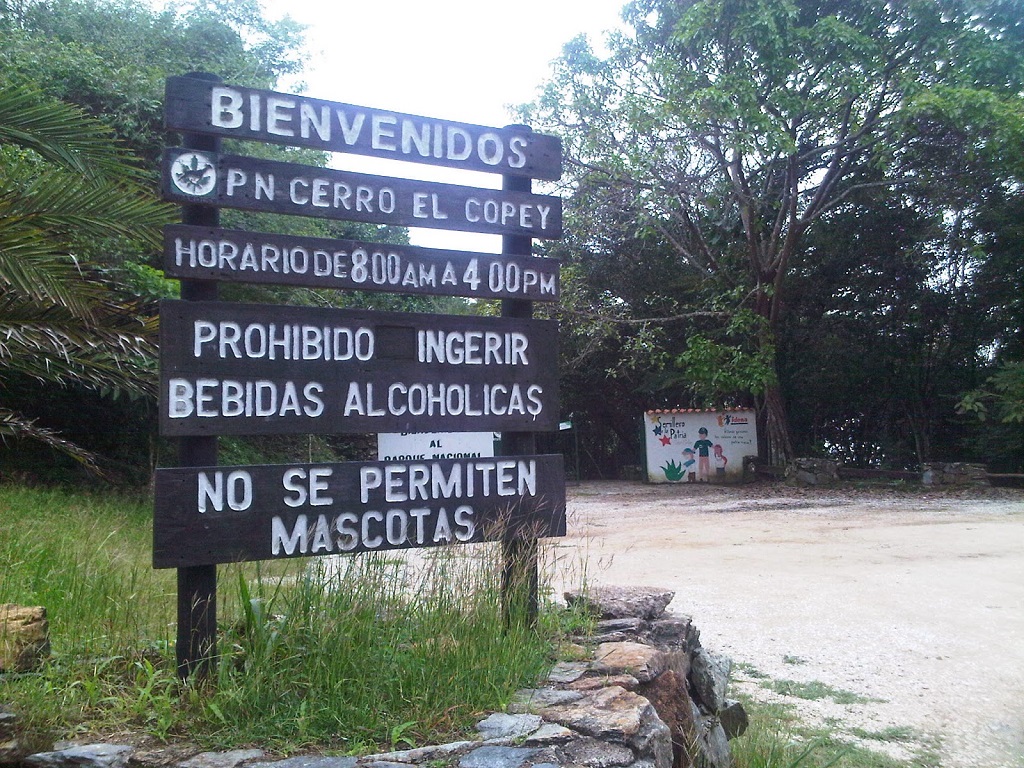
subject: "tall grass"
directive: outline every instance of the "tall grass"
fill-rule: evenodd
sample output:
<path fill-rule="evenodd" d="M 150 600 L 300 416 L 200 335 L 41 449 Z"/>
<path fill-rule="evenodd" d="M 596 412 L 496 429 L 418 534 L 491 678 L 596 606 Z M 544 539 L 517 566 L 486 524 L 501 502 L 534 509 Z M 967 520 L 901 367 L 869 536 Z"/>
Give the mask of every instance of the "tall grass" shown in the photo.
<path fill-rule="evenodd" d="M 251 596 L 242 622 L 232 634 L 235 649 L 221 664 L 217 689 L 209 703 L 235 738 L 269 744 L 327 740 L 350 751 L 446 737 L 465 727 L 481 712 L 502 707 L 515 689 L 537 678 L 547 662 L 548 643 L 541 634 L 519 626 L 504 630 L 493 563 L 465 557 L 452 550 L 434 550 L 415 565 L 401 558 L 373 555 L 344 560 L 333 573 L 325 564 L 315 564 L 292 586 L 271 597 Z M 239 580 L 239 591 L 248 596 L 245 580 Z"/>
<path fill-rule="evenodd" d="M 142 730 L 161 739 L 184 735 L 211 748 L 255 744 L 285 752 L 308 746 L 350 753 L 401 746 L 453 736 L 485 712 L 502 708 L 517 688 L 532 684 L 550 661 L 551 647 L 567 615 L 549 608 L 542 612 L 538 628 L 504 624 L 499 590 L 500 566 L 494 545 L 475 545 L 410 553 L 237 565 L 220 569 L 218 667 L 211 679 L 179 684 L 171 642 L 176 601 L 173 571 L 151 570 L 151 506 L 144 500 L 0 486 L 4 523 L 0 530 L 0 602 L 46 605 L 51 619 L 53 657 L 40 673 L 8 677 L 3 698 L 13 703 L 34 738 L 43 741 L 84 731 L 107 732 Z"/>
<path fill-rule="evenodd" d="M 741 699 L 750 716 L 750 726 L 744 734 L 730 742 L 736 768 L 899 768 L 934 766 L 933 754 L 923 751 L 910 764 L 839 738 L 830 729 L 809 727 L 802 723 L 788 705 L 759 702 L 745 696 Z"/>
<path fill-rule="evenodd" d="M 134 648 L 140 643 L 166 641 L 173 633 L 175 579 L 172 573 L 151 570 L 151 502 L 139 495 L 103 495 L 0 484 L 0 603 L 43 605 L 48 610 L 54 654 L 86 656 L 107 653 L 113 648 Z"/>

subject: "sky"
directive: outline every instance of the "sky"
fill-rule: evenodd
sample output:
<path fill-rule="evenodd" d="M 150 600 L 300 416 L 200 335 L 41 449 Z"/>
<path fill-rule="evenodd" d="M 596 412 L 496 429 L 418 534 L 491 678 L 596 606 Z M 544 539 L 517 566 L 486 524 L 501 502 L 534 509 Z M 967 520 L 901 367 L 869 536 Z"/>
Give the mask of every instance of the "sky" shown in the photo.
<path fill-rule="evenodd" d="M 268 18 L 278 18 L 285 14 L 308 26 L 309 60 L 303 77 L 306 95 L 350 104 L 495 127 L 515 122 L 510 106 L 534 101 L 563 45 L 582 32 L 599 48 L 604 32 L 617 26 L 624 0 L 378 0 L 264 0 Z M 470 185 L 498 187 L 501 177 L 339 155 L 332 164 L 351 170 Z M 410 230 L 412 242 L 418 245 L 495 252 L 500 251 L 500 237 L 433 230 Z"/>

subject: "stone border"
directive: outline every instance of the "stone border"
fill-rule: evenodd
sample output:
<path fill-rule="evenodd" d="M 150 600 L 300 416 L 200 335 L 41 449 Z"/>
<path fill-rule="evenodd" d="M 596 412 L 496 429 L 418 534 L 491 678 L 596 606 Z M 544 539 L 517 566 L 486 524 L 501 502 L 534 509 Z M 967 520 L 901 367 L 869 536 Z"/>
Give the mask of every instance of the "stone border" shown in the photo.
<path fill-rule="evenodd" d="M 17 757 L 0 749 L 0 762 L 18 762 L 29 768 L 351 768 L 561 768 L 690 768 L 730 768 L 733 764 L 728 740 L 743 733 L 748 719 L 741 705 L 725 697 L 731 661 L 703 649 L 690 616 L 664 613 L 674 593 L 654 588 L 608 588 L 566 594 L 567 604 L 584 606 L 599 616 L 594 637 L 575 638 L 577 655 L 588 660 L 557 663 L 542 686 L 518 692 L 507 713 L 493 713 L 477 724 L 478 739 L 356 757 L 299 756 L 270 762 L 260 749 L 206 752 L 175 758 L 173 749 L 145 751 L 114 744 L 56 745 L 54 751 Z"/>

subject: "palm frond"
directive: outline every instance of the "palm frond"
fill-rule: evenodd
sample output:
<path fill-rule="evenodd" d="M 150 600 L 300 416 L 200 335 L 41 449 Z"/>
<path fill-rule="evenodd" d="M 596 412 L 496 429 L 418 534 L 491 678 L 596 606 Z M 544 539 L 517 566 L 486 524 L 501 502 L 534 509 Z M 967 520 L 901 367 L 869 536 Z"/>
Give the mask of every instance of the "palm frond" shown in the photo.
<path fill-rule="evenodd" d="M 0 370 L 25 374 L 40 381 L 60 385 L 75 383 L 101 391 L 124 392 L 133 395 L 154 395 L 156 390 L 155 375 L 156 346 L 153 341 L 156 329 L 156 318 L 140 318 L 127 307 L 105 306 L 94 322 L 87 324 L 61 307 L 43 308 L 36 304 L 8 299 L 0 302 Z"/>
<path fill-rule="evenodd" d="M 8 85 L 0 87 L 0 144 L 10 144 L 32 150 L 48 161 L 88 177 L 111 175 L 122 177 L 126 175 L 141 180 L 147 175 L 135 165 L 130 155 L 117 145 L 110 129 L 75 106 L 50 99 L 34 91 Z"/>
<path fill-rule="evenodd" d="M 61 437 L 51 430 L 38 426 L 35 421 L 9 410 L 0 408 L 0 440 L 6 442 L 10 439 L 27 439 L 42 443 L 75 460 L 92 473 L 101 477 L 106 476 L 98 464 L 97 455 Z"/>

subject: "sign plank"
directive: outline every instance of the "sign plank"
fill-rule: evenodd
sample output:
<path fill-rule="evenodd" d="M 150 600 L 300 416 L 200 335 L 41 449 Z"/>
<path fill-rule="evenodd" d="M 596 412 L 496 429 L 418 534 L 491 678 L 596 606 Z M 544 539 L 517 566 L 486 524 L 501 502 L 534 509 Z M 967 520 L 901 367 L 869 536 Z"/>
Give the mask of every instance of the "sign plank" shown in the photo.
<path fill-rule="evenodd" d="M 557 325 L 551 321 L 226 303 L 166 301 L 161 303 L 161 433 L 168 436 L 251 434 L 313 434 L 524 429 L 553 432 L 558 425 Z"/>
<path fill-rule="evenodd" d="M 557 301 L 559 294 L 559 260 L 545 258 L 477 253 L 337 239 L 337 240 L 178 225 L 164 227 L 164 270 L 167 277 L 183 279 L 220 280 L 265 284 L 483 298 L 488 299 L 517 298 L 538 301 Z"/>
<path fill-rule="evenodd" d="M 562 211 L 559 197 L 485 189 L 349 172 L 242 156 L 234 156 L 181 148 L 167 148 L 162 161 L 162 191 L 165 199 L 187 205 L 203 205 L 341 220 L 554 239 L 562 236 Z"/>
<path fill-rule="evenodd" d="M 166 79 L 165 124 L 168 129 L 293 146 L 300 146 L 436 165 L 556 181 L 561 175 L 561 142 L 556 136 L 534 133 L 525 127 L 493 128 L 268 91 L 254 89 L 186 77 L 173 77 Z"/>
<path fill-rule="evenodd" d="M 566 535 L 564 472 L 561 455 L 544 455 L 414 462 L 359 462 L 162 469 L 156 470 L 154 533 L 154 568 L 166 568 L 295 557 L 440 546 L 450 544 L 497 540 L 510 527 L 529 530 L 542 537 Z"/>

